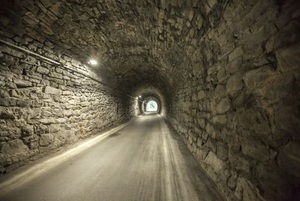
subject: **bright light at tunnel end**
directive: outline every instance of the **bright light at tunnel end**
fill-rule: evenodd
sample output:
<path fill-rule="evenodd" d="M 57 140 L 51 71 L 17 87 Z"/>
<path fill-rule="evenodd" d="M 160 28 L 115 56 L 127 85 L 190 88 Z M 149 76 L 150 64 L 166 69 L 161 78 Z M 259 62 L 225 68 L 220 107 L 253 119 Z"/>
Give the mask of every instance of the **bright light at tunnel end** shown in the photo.
<path fill-rule="evenodd" d="M 88 63 L 92 65 L 97 65 L 98 63 L 96 60 L 92 59 L 91 60 L 90 59 Z"/>

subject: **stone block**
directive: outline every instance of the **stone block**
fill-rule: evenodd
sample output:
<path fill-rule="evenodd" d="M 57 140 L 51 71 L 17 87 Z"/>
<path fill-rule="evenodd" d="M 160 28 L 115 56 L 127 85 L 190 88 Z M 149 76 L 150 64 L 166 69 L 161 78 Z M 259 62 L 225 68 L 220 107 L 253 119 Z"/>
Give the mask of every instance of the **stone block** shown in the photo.
<path fill-rule="evenodd" d="M 49 132 L 51 133 L 55 133 L 61 130 L 61 128 L 59 124 L 53 124 L 49 125 Z"/>
<path fill-rule="evenodd" d="M 259 191 L 251 182 L 244 178 L 238 178 L 237 181 L 236 188 L 234 194 L 238 199 L 238 200 L 249 201 L 265 201 L 265 200 L 259 193 Z"/>
<path fill-rule="evenodd" d="M 17 92 L 19 91 L 12 89 L 12 91 L 11 89 L 9 93 L 11 97 L 19 98 L 21 94 Z M 20 94 L 20 95 L 19 96 L 19 94 Z"/>
<path fill-rule="evenodd" d="M 31 136 L 34 134 L 34 130 L 33 126 L 29 125 L 25 124 L 27 125 L 22 126 L 21 131 L 21 133 L 22 137 L 26 137 Z"/>
<path fill-rule="evenodd" d="M 21 100 L 23 99 L 19 99 L 16 101 L 16 105 L 20 107 L 27 107 L 27 108 L 31 106 L 33 101 L 28 99 L 25 99 Z"/>
<path fill-rule="evenodd" d="M 284 48 L 280 49 L 275 52 L 278 65 L 279 69 L 283 72 L 299 69 L 300 59 L 299 54 L 300 56 L 300 46 L 298 43 L 297 45 L 291 46 L 287 48 Z"/>
<path fill-rule="evenodd" d="M 29 117 L 30 118 L 39 118 L 41 114 L 41 108 L 33 108 L 29 110 L 29 115 L 28 113 Z"/>
<path fill-rule="evenodd" d="M 8 91 L 9 90 L 5 90 L 0 88 L 0 98 L 9 98 L 10 96 L 10 95 Z"/>
<path fill-rule="evenodd" d="M 212 123 L 222 124 L 226 124 L 227 120 L 227 119 L 226 115 L 216 115 L 218 116 L 214 116 L 212 121 L 214 122 Z"/>
<path fill-rule="evenodd" d="M 236 48 L 230 53 L 228 57 L 229 61 L 230 62 L 239 57 L 243 55 L 244 53 L 243 49 L 241 48 L 243 47 L 238 47 Z"/>
<path fill-rule="evenodd" d="M 193 138 L 190 136 L 188 136 L 188 141 L 190 146 L 193 142 Z"/>
<path fill-rule="evenodd" d="M 160 9 L 158 14 L 158 18 L 161 19 L 165 18 L 164 17 L 164 9 Z"/>
<path fill-rule="evenodd" d="M 197 159 L 200 161 L 203 161 L 206 157 L 207 156 L 209 151 L 204 149 L 197 149 L 195 154 Z"/>
<path fill-rule="evenodd" d="M 217 130 L 215 128 L 212 124 L 208 123 L 206 126 L 206 132 L 209 134 L 210 138 L 211 136 L 214 140 L 216 135 Z"/>
<path fill-rule="evenodd" d="M 194 132 L 196 135 L 196 137 L 201 136 L 201 135 L 203 131 L 203 130 L 200 129 L 195 126 L 194 128 Z"/>
<path fill-rule="evenodd" d="M 63 92 L 59 89 L 48 86 L 47 85 L 44 89 L 44 93 L 48 94 L 57 95 L 61 95 L 62 93 Z"/>
<path fill-rule="evenodd" d="M 0 87 L 4 87 L 5 86 L 5 82 L 0 80 Z"/>
<path fill-rule="evenodd" d="M 269 135 L 272 132 L 270 127 L 268 118 L 267 114 L 264 113 L 264 111 L 256 111 L 252 109 L 248 109 L 250 110 L 244 110 L 239 111 L 236 115 L 236 118 L 238 122 L 238 124 L 244 128 L 250 129 L 256 133 Z M 252 105 L 251 103 L 250 106 Z"/>
<path fill-rule="evenodd" d="M 19 79 L 14 79 L 14 83 L 15 83 L 17 87 L 31 87 L 32 86 L 32 82 L 27 80 Z"/>
<path fill-rule="evenodd" d="M 64 110 L 63 112 L 64 116 L 69 118 L 69 117 L 73 115 L 73 111 L 71 110 Z"/>
<path fill-rule="evenodd" d="M 206 97 L 205 91 L 202 90 L 198 92 L 198 99 L 200 100 Z"/>
<path fill-rule="evenodd" d="M 234 59 L 236 60 L 231 61 L 225 66 L 225 70 L 230 73 L 234 73 L 238 71 L 242 70 L 243 67 L 242 62 L 242 58 L 240 57 L 238 58 Z"/>
<path fill-rule="evenodd" d="M 205 119 L 197 119 L 197 121 L 198 125 L 202 128 L 205 128 Z"/>
<path fill-rule="evenodd" d="M 40 146 L 45 147 L 49 146 L 50 145 L 54 142 L 54 138 L 52 134 L 42 134 L 40 137 L 39 142 Z"/>
<path fill-rule="evenodd" d="M 202 139 L 200 137 L 197 139 L 197 143 L 196 143 L 198 147 L 202 147 L 203 143 Z"/>
<path fill-rule="evenodd" d="M 52 1 L 48 0 L 41 0 L 41 3 L 47 8 L 51 6 L 53 4 Z"/>
<path fill-rule="evenodd" d="M 56 88 L 59 88 L 60 85 L 64 85 L 65 83 L 65 81 L 60 78 L 59 79 L 57 78 L 52 77 L 48 80 L 50 80 L 50 85 L 51 85 Z M 82 84 L 77 84 L 77 86 L 80 86 Z"/>
<path fill-rule="evenodd" d="M 15 83 L 11 82 L 6 82 L 6 86 L 10 89 L 16 89 L 17 87 Z"/>
<path fill-rule="evenodd" d="M 58 139 L 62 144 L 66 144 L 74 142 L 77 140 L 78 136 L 76 136 L 74 131 L 70 130 L 65 130 L 63 131 L 56 134 L 56 135 Z"/>
<path fill-rule="evenodd" d="M 62 94 L 65 95 L 70 96 L 68 95 L 73 95 L 73 92 L 71 91 L 62 91 Z"/>
<path fill-rule="evenodd" d="M 2 120 L 1 122 L 0 120 L 1 125 L 0 123 L 0 137 L 7 137 L 7 139 L 5 139 L 6 142 L 8 138 L 12 139 L 20 138 L 21 134 L 20 134 L 21 132 L 19 128 L 15 127 L 15 125 L 11 122 L 15 122 L 14 121 L 10 121 L 6 124 L 4 120 Z"/>
<path fill-rule="evenodd" d="M 198 100 L 197 93 L 193 93 L 192 96 L 192 101 L 194 101 Z"/>
<path fill-rule="evenodd" d="M 34 125 L 34 133 L 36 134 L 40 134 L 49 133 L 49 129 L 47 125 L 39 124 L 38 125 Z"/>
<path fill-rule="evenodd" d="M 48 74 L 50 71 L 46 68 L 40 66 L 38 67 L 37 68 L 37 72 L 43 74 Z"/>
<path fill-rule="evenodd" d="M 185 1 L 183 0 L 177 0 L 177 4 L 179 7 L 183 6 L 183 5 Z"/>
<path fill-rule="evenodd" d="M 215 140 L 211 138 L 208 138 L 207 143 L 206 141 L 205 146 L 209 148 L 212 152 L 216 153 L 217 151 L 217 145 Z"/>
<path fill-rule="evenodd" d="M 216 147 L 216 151 L 217 155 L 220 159 L 224 160 L 224 161 L 228 159 L 228 147 L 225 143 L 221 142 L 217 142 Z"/>
<path fill-rule="evenodd" d="M 234 10 L 234 6 L 233 5 L 230 5 L 226 6 L 226 8 L 224 12 L 223 17 L 226 21 L 230 21 L 231 19 L 235 14 Z"/>
<path fill-rule="evenodd" d="M 67 119 L 65 118 L 57 118 L 56 121 L 56 123 L 61 124 L 63 124 L 67 122 Z M 85 119 L 84 117 L 83 119 Z"/>
<path fill-rule="evenodd" d="M 290 45 L 296 44 L 298 43 L 299 45 L 299 32 L 300 34 L 299 28 L 300 24 L 299 20 L 295 19 L 291 21 L 290 19 L 286 18 L 287 21 L 280 25 L 279 24 L 277 20 L 276 26 L 278 30 L 278 25 L 281 26 L 283 25 L 285 27 L 281 27 L 281 31 L 280 29 L 277 35 L 276 33 L 276 40 L 274 49 L 279 49 L 283 47 L 287 47 Z M 294 6 L 295 8 L 298 6 Z M 279 19 L 281 18 L 280 16 Z M 284 16 L 283 14 L 282 16 Z M 299 14 L 298 15 L 299 17 Z"/>
<path fill-rule="evenodd" d="M 1 152 L 4 154 L 12 155 L 16 155 L 20 153 L 26 153 L 29 149 L 23 142 L 23 141 L 19 139 L 14 139 L 16 140 L 13 140 L 3 144 L 1 148 Z"/>
<path fill-rule="evenodd" d="M 227 184 L 230 189 L 234 190 L 236 188 L 237 180 L 237 174 L 236 173 L 234 174 L 233 175 L 229 177 Z"/>
<path fill-rule="evenodd" d="M 258 161 L 264 162 L 270 159 L 270 156 L 268 150 L 266 146 L 260 142 L 256 140 L 248 139 L 244 139 L 242 144 L 243 144 L 242 148 L 242 152 L 243 154 L 252 158 Z"/>
<path fill-rule="evenodd" d="M 291 141 L 283 147 L 280 154 L 279 153 L 278 161 L 279 167 L 286 172 L 291 175 L 293 175 L 299 178 L 300 178 L 300 151 L 299 153 L 300 147 L 300 143 L 295 142 Z"/>
<path fill-rule="evenodd" d="M 277 102 L 283 98 L 284 97 L 288 96 L 288 94 L 293 94 L 295 89 L 294 77 L 296 74 L 292 73 L 294 74 L 287 74 L 283 76 L 279 76 L 275 78 L 277 79 L 272 80 L 272 84 L 263 86 L 258 89 L 255 90 L 261 93 L 258 94 L 261 95 L 262 95 L 271 102 Z M 298 85 L 296 88 L 299 87 L 299 83 Z M 299 80 L 297 77 L 296 80 Z"/>
<path fill-rule="evenodd" d="M 245 73 L 243 77 L 244 82 L 247 87 L 252 89 L 253 88 L 263 85 L 267 84 L 267 83 L 276 78 L 277 74 L 274 70 L 273 70 L 271 65 L 267 65 L 258 69 L 252 70 Z"/>
<path fill-rule="evenodd" d="M 260 67 L 265 66 L 269 64 L 270 64 L 270 60 L 267 60 L 269 59 L 265 57 L 262 57 L 254 59 L 252 65 L 253 63 L 253 67 Z"/>
<path fill-rule="evenodd" d="M 17 103 L 16 99 L 10 98 L 0 98 L 0 106 L 2 106 L 11 107 L 16 106 Z"/>
<path fill-rule="evenodd" d="M 4 108 L 0 107 L 0 119 L 9 120 L 14 120 L 15 118 L 15 117 L 12 111 Z"/>
<path fill-rule="evenodd" d="M 208 133 L 207 132 L 203 132 L 202 134 L 202 138 L 205 142 L 208 138 Z"/>
<path fill-rule="evenodd" d="M 55 123 L 56 120 L 53 118 L 41 118 L 43 119 L 39 119 L 39 122 L 45 125 L 47 125 Z"/>
<path fill-rule="evenodd" d="M 210 151 L 204 160 L 204 163 L 210 166 L 211 166 L 211 167 L 216 173 L 220 173 L 225 167 L 225 163 L 220 159 L 211 151 Z"/>
<path fill-rule="evenodd" d="M 220 97 L 224 95 L 225 95 L 226 91 L 226 87 L 223 85 L 217 85 L 217 86 L 214 91 L 214 96 L 216 97 Z"/>
<path fill-rule="evenodd" d="M 219 114 L 222 114 L 228 111 L 229 111 L 230 107 L 230 104 L 227 98 L 223 98 L 219 103 L 216 108 L 216 112 Z"/>
<path fill-rule="evenodd" d="M 28 144 L 28 146 L 31 150 L 38 149 L 39 146 L 38 141 L 39 140 L 33 140 L 35 141 L 30 141 Z"/>
<path fill-rule="evenodd" d="M 231 93 L 241 89 L 243 88 L 242 75 L 240 74 L 236 74 L 232 76 L 228 79 L 226 86 L 227 93 Z"/>
<path fill-rule="evenodd" d="M 265 47 L 264 47 L 266 51 L 266 53 L 270 54 L 268 53 L 273 52 L 275 44 L 275 36 L 271 36 L 273 37 L 269 38 L 265 44 Z"/>
<path fill-rule="evenodd" d="M 58 67 L 57 68 L 56 66 L 55 71 L 60 74 L 64 74 L 64 70 Z"/>
<path fill-rule="evenodd" d="M 47 109 L 43 109 L 41 115 L 42 118 L 48 118 L 52 116 L 52 113 L 50 109 L 46 110 Z"/>
<path fill-rule="evenodd" d="M 57 108 L 58 107 L 60 108 L 52 110 L 52 113 L 54 117 L 59 117 L 60 118 L 64 116 L 64 112 L 63 111 L 59 106 L 58 104 L 56 107 Z"/>
<path fill-rule="evenodd" d="M 190 9 L 187 16 L 189 21 L 193 21 L 192 20 L 194 16 L 194 10 L 192 9 Z"/>
<path fill-rule="evenodd" d="M 217 73 L 218 69 L 219 71 L 219 66 L 211 66 L 213 67 L 209 67 L 207 71 L 207 74 L 210 75 L 216 73 Z"/>
<path fill-rule="evenodd" d="M 205 13 L 207 14 L 211 11 L 211 7 L 207 4 L 209 3 L 204 3 Z"/>
<path fill-rule="evenodd" d="M 46 85 L 50 85 L 50 81 L 48 80 L 41 80 L 41 85 L 45 86 Z"/>
<path fill-rule="evenodd" d="M 173 6 L 177 6 L 177 0 L 170 0 L 171 5 Z"/>
<path fill-rule="evenodd" d="M 241 150 L 240 142 L 236 139 L 237 140 L 233 139 L 228 143 L 229 146 L 228 159 L 233 168 L 238 171 L 243 175 L 249 176 L 251 175 L 251 171 L 252 161 L 248 160 L 250 159 L 242 155 Z M 234 134 L 237 135 L 237 133 Z M 231 143 L 233 144 L 229 144 L 229 143 Z M 234 143 L 232 143 L 233 141 Z"/>
<path fill-rule="evenodd" d="M 225 80 L 227 75 L 225 69 L 223 68 L 219 70 L 217 74 L 217 78 L 219 82 L 221 82 Z"/>
<path fill-rule="evenodd" d="M 56 22 L 52 24 L 51 29 L 53 32 L 54 33 L 58 35 L 62 34 L 64 30 L 64 26 L 61 25 L 57 22 Z"/>

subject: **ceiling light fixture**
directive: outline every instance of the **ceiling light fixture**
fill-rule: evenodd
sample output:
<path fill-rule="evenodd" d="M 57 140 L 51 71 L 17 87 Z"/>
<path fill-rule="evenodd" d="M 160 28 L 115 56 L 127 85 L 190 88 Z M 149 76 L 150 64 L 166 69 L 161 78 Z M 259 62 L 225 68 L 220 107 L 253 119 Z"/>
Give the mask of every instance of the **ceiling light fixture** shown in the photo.
<path fill-rule="evenodd" d="M 96 60 L 92 59 L 88 62 L 88 63 L 92 65 L 97 65 L 98 63 Z"/>

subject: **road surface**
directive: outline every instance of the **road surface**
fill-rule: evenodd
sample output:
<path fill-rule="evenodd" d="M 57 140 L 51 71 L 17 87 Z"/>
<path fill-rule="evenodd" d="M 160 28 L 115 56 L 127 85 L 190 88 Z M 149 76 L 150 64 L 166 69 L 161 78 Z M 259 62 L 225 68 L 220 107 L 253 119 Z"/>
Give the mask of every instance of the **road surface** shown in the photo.
<path fill-rule="evenodd" d="M 178 135 L 172 132 L 162 118 L 158 115 L 147 115 L 133 120 L 124 128 L 110 135 L 93 146 L 68 159 L 37 177 L 31 179 L 23 184 L 18 186 L 0 197 L 0 201 L 199 201 L 217 201 L 222 200 L 215 186 L 201 170 L 199 165 L 183 143 Z"/>

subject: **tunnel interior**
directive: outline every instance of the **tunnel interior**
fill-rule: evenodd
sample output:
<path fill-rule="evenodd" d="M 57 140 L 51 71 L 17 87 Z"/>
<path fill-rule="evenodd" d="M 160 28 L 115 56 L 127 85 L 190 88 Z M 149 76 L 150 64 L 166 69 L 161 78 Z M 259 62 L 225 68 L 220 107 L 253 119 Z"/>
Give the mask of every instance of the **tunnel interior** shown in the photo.
<path fill-rule="evenodd" d="M 0 2 L 0 169 L 2 173 L 8 172 L 54 150 L 76 142 L 122 123 L 147 111 L 147 103 L 154 99 L 158 106 L 157 112 L 173 127 L 198 161 L 201 167 L 216 184 L 226 200 L 283 200 L 295 196 L 300 190 L 300 109 L 300 66 L 300 28 L 299 0 L 240 1 L 232 0 L 150 0 L 146 1 L 64 0 L 12 0 Z"/>

